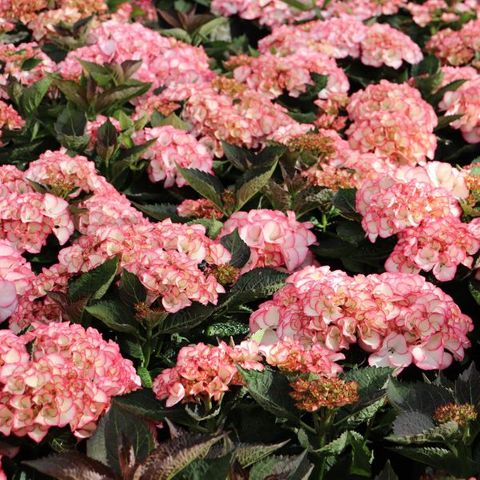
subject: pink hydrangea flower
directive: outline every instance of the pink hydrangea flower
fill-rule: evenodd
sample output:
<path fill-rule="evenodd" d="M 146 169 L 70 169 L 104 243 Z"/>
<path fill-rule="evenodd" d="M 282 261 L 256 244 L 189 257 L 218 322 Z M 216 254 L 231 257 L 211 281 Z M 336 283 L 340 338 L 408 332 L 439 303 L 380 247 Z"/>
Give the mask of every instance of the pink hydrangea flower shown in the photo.
<path fill-rule="evenodd" d="M 171 187 L 176 184 L 179 187 L 185 186 L 186 182 L 182 175 L 177 171 L 177 165 L 182 168 L 193 168 L 213 174 L 213 158 L 205 146 L 196 140 L 194 136 L 183 130 L 178 129 L 171 126 L 165 126 L 161 127 L 146 128 L 136 133 L 133 137 L 134 142 L 138 144 L 144 143 L 155 138 L 155 143 L 148 148 L 143 157 L 150 160 L 148 171 L 149 177 L 152 182 L 158 182 L 163 181 L 166 188 Z"/>
<path fill-rule="evenodd" d="M 84 438 L 91 435 L 100 416 L 108 409 L 112 397 L 127 393 L 140 387 L 140 381 L 130 360 L 122 358 L 118 345 L 111 341 L 105 342 L 97 330 L 91 328 L 85 329 L 78 324 L 54 323 L 50 325 L 38 326 L 19 337 L 8 330 L 1 330 L 0 355 L 0 382 L 2 389 L 3 400 L 0 409 L 0 432 L 4 435 L 28 436 L 37 442 L 41 441 L 51 427 L 62 427 L 69 426 L 77 437 Z M 27 349 L 27 344 L 31 344 L 31 354 Z"/>
<path fill-rule="evenodd" d="M 365 20 L 372 17 L 383 15 L 392 15 L 397 13 L 401 7 L 405 6 L 407 0 L 383 0 L 379 2 L 375 0 L 334 0 L 327 5 L 326 15 L 333 15 L 341 17 L 351 17 L 360 20 Z"/>
<path fill-rule="evenodd" d="M 18 304 L 17 297 L 17 293 L 16 288 L 14 283 L 0 278 L 0 322 L 2 322 L 11 316 L 16 309 Z"/>
<path fill-rule="evenodd" d="M 367 30 L 366 36 L 362 43 L 362 47 L 361 60 L 363 64 L 378 67 L 385 65 L 398 69 L 404 61 L 411 64 L 417 64 L 423 59 L 423 55 L 419 46 L 404 33 L 386 24 L 382 24 L 376 23 Z"/>
<path fill-rule="evenodd" d="M 279 267 L 286 266 L 288 271 L 293 271 L 304 264 L 309 264 L 313 260 L 308 247 L 316 242 L 315 236 L 310 230 L 313 225 L 307 222 L 301 223 L 297 221 L 293 212 L 284 213 L 273 210 L 260 209 L 247 212 L 236 212 L 226 221 L 219 236 L 220 238 L 231 233 L 236 229 L 244 242 L 249 246 L 251 253 L 250 259 L 241 271 L 245 272 L 257 267 Z"/>
<path fill-rule="evenodd" d="M 15 249 L 13 245 L 9 242 L 4 240 L 0 240 L 0 279 L 2 279 L 13 283 L 18 295 L 23 295 L 35 277 L 28 262 L 24 259 L 19 251 Z"/>
<path fill-rule="evenodd" d="M 196 402 L 200 399 L 212 399 L 218 402 L 228 390 L 230 386 L 242 385 L 242 381 L 236 367 L 236 363 L 246 369 L 263 370 L 262 360 L 258 345 L 253 342 L 244 341 L 240 345 L 232 347 L 221 341 L 219 346 L 212 346 L 201 343 L 180 349 L 175 367 L 163 370 L 154 381 L 153 390 L 158 399 L 162 400 L 166 399 L 166 406 L 170 407 L 180 402 Z"/>
<path fill-rule="evenodd" d="M 15 109 L 11 106 L 0 100 L 0 142 L 1 140 L 1 132 L 4 128 L 10 130 L 19 129 L 24 126 L 25 122 Z"/>
<path fill-rule="evenodd" d="M 344 349 L 353 343 L 358 343 L 361 348 L 370 353 L 369 364 L 388 365 L 400 369 L 412 363 L 423 369 L 446 368 L 454 358 L 459 360 L 463 358 L 465 348 L 471 345 L 466 335 L 474 328 L 471 319 L 462 313 L 450 297 L 419 275 L 400 273 L 386 273 L 379 275 L 358 275 L 351 277 L 340 271 L 330 271 L 329 267 L 307 267 L 287 278 L 287 285 L 275 293 L 272 300 L 263 303 L 250 319 L 251 332 L 264 330 L 268 342 L 273 343 L 290 337 L 305 345 L 320 344 L 333 351 Z"/>
<path fill-rule="evenodd" d="M 385 176 L 375 180 L 366 180 L 357 192 L 356 203 L 357 210 L 362 216 L 362 225 L 372 243 L 378 236 L 385 238 L 395 234 L 409 227 L 417 227 L 425 219 L 433 219 L 448 216 L 460 217 L 462 212 L 457 200 L 451 193 L 443 188 L 436 188 L 430 183 L 414 179 L 402 180 L 397 179 L 392 176 Z"/>
<path fill-rule="evenodd" d="M 480 248 L 480 224 L 476 219 L 469 224 L 463 223 L 456 217 L 447 216 L 442 218 L 425 219 L 417 228 L 408 228 L 398 233 L 398 242 L 385 264 L 385 270 L 392 272 L 396 271 L 414 273 L 421 271 L 431 271 L 436 278 L 441 281 L 448 281 L 454 278 L 458 265 L 463 265 L 471 269 L 473 262 L 473 256 Z"/>

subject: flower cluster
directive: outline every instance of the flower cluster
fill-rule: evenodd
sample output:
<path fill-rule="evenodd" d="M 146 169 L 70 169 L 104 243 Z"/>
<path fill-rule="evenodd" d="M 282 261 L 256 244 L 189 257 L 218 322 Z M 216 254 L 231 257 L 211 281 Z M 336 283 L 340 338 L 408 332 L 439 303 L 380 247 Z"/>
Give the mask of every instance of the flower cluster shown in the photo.
<path fill-rule="evenodd" d="M 166 399 L 166 406 L 170 407 L 182 401 L 187 403 L 212 400 L 219 401 L 230 386 L 242 385 L 242 381 L 236 367 L 237 364 L 247 369 L 263 370 L 262 358 L 259 351 L 259 346 L 253 342 L 246 341 L 232 347 L 223 342 L 216 346 L 212 346 L 201 343 L 180 349 L 175 366 L 164 370 L 156 378 L 153 385 L 153 390 L 158 399 L 162 400 Z"/>
<path fill-rule="evenodd" d="M 464 349 L 470 345 L 467 334 L 473 327 L 471 319 L 462 313 L 450 297 L 419 275 L 399 273 L 386 273 L 378 275 L 359 275 L 352 277 L 341 271 L 330 271 L 329 267 L 308 267 L 288 277 L 286 286 L 278 291 L 271 300 L 263 303 L 250 319 L 251 332 L 264 329 L 271 333 L 266 338 L 293 338 L 305 344 L 321 344 L 333 351 L 337 351 L 357 342 L 361 348 L 370 353 L 369 361 L 370 365 L 389 366 L 401 369 L 413 363 L 422 369 L 447 368 L 454 358 L 463 359 Z"/>
<path fill-rule="evenodd" d="M 474 405 L 468 403 L 460 404 L 449 403 L 440 406 L 435 411 L 433 417 L 438 424 L 441 424 L 453 421 L 455 422 L 460 426 L 464 427 L 470 422 L 475 421 L 478 417 L 478 413 Z"/>
<path fill-rule="evenodd" d="M 353 122 L 347 131 L 351 147 L 362 152 L 372 152 L 397 164 L 405 164 L 414 165 L 418 163 L 425 163 L 427 158 L 433 159 L 436 147 L 436 137 L 433 132 L 437 122 L 437 118 L 432 107 L 422 99 L 419 91 L 406 84 L 393 84 L 383 79 L 379 84 L 371 85 L 353 95 L 347 108 L 349 115 Z"/>
<path fill-rule="evenodd" d="M 383 0 L 379 1 L 375 0 L 333 0 L 327 7 L 327 14 L 330 15 L 353 17 L 359 20 L 365 20 L 372 17 L 383 15 L 392 15 L 398 12 L 400 8 L 405 6 L 408 0 Z"/>
<path fill-rule="evenodd" d="M 453 22 L 459 20 L 464 13 L 471 12 L 480 12 L 480 7 L 475 0 L 471 0 L 448 2 L 445 0 L 427 0 L 420 4 L 418 3 L 410 2 L 405 6 L 411 14 L 414 22 L 423 28 L 432 22 Z"/>
<path fill-rule="evenodd" d="M 480 225 L 477 219 L 468 224 L 461 222 L 457 217 L 447 216 L 443 218 L 425 219 L 418 227 L 402 230 L 398 235 L 398 242 L 385 264 L 386 270 L 390 272 L 404 272 L 417 273 L 421 270 L 426 271 L 431 271 L 436 278 L 441 281 L 448 281 L 454 278 L 458 265 L 463 265 L 468 268 L 472 268 L 474 254 L 480 249 Z"/>
<path fill-rule="evenodd" d="M 313 225 L 307 222 L 301 223 L 296 220 L 294 212 L 283 213 L 275 210 L 260 209 L 247 212 L 236 212 L 226 221 L 220 233 L 220 237 L 230 234 L 236 229 L 244 242 L 249 246 L 251 253 L 249 260 L 242 271 L 247 271 L 257 267 L 285 267 L 291 272 L 301 266 L 312 263 L 312 258 L 308 247 L 316 242 L 315 236 L 310 230 Z"/>
<path fill-rule="evenodd" d="M 323 407 L 331 409 L 354 403 L 359 400 L 358 391 L 358 384 L 355 382 L 347 382 L 339 378 L 332 378 L 321 377 L 310 379 L 299 378 L 289 384 L 293 391 L 289 394 L 296 402 L 296 407 L 302 410 L 313 412 Z"/>
<path fill-rule="evenodd" d="M 122 358 L 118 345 L 111 341 L 105 342 L 97 330 L 91 328 L 85 329 L 78 324 L 56 323 L 46 326 L 38 326 L 19 337 L 8 330 L 1 330 L 0 357 L 0 383 L 2 387 L 2 401 L 0 407 L 0 432 L 4 435 L 28 436 L 37 442 L 41 441 L 51 427 L 63 427 L 68 425 L 77 437 L 82 438 L 90 436 L 98 419 L 109 407 L 111 398 L 116 395 L 122 395 L 140 387 L 140 379 L 136 374 L 131 361 Z"/>
<path fill-rule="evenodd" d="M 277 104 L 272 103 L 264 94 L 245 88 L 245 86 L 227 78 L 219 78 L 209 86 L 197 89 L 187 100 L 182 114 L 184 119 L 193 125 L 193 135 L 204 137 L 213 144 L 215 155 L 222 156 L 221 141 L 245 147 L 255 148 L 270 139 L 275 140 L 276 134 L 284 138 L 290 138 L 296 134 L 304 133 L 311 129 L 309 124 L 300 125 L 289 116 L 286 109 Z M 293 128 L 293 134 L 287 130 Z"/>
<path fill-rule="evenodd" d="M 16 111 L 13 107 L 0 100 L 0 142 L 1 140 L 1 131 L 4 129 L 12 130 L 19 129 L 23 127 L 25 123 L 21 116 Z"/>
<path fill-rule="evenodd" d="M 283 56 L 277 56 L 270 53 L 265 53 L 258 57 L 249 57 L 243 54 L 230 59 L 226 65 L 233 70 L 233 76 L 238 82 L 245 83 L 249 88 L 263 93 L 271 98 L 275 98 L 286 92 L 293 97 L 297 97 L 306 91 L 308 86 L 314 83 L 311 78 L 312 73 L 328 76 L 326 87 L 319 92 L 319 98 L 325 98 L 340 94 L 346 95 L 349 89 L 348 79 L 342 69 L 337 66 L 335 60 L 324 54 L 310 51 L 301 51 L 294 54 Z"/>
<path fill-rule="evenodd" d="M 200 83 L 212 78 L 214 74 L 209 68 L 206 55 L 202 49 L 190 46 L 171 37 L 163 37 L 156 32 L 138 23 L 123 23 L 111 20 L 102 23 L 90 33 L 94 43 L 77 49 L 69 53 L 64 61 L 58 65 L 58 70 L 65 78 L 76 79 L 82 74 L 82 68 L 77 59 L 103 64 L 108 63 L 115 63 L 120 64 L 127 60 L 142 60 L 142 64 L 133 77 L 139 80 L 152 83 L 152 90 L 171 83 L 188 84 Z"/>
<path fill-rule="evenodd" d="M 430 39 L 426 44 L 426 48 L 439 58 L 443 63 L 455 66 L 465 65 L 471 63 L 476 64 L 476 53 L 480 51 L 480 20 L 472 20 L 467 23 L 459 30 L 454 30 L 447 28 L 439 31 L 434 35 Z"/>
<path fill-rule="evenodd" d="M 218 15 L 229 16 L 238 15 L 242 18 L 249 20 L 253 20 L 258 19 L 260 24 L 272 27 L 278 25 L 311 18 L 313 14 L 307 11 L 302 11 L 280 0 L 213 0 L 211 6 L 212 12 Z M 299 1 L 306 6 L 310 6 L 312 2 L 301 0 Z"/>
<path fill-rule="evenodd" d="M 223 217 L 223 213 L 208 199 L 200 199 L 196 200 L 186 199 L 182 203 L 178 205 L 177 210 L 178 215 L 188 218 L 211 218 L 220 219 Z"/>
<path fill-rule="evenodd" d="M 362 216 L 362 226 L 372 242 L 379 236 L 385 238 L 400 232 L 409 227 L 417 227 L 425 219 L 436 219 L 448 216 L 460 217 L 461 209 L 457 200 L 452 193 L 444 188 L 434 186 L 423 178 L 399 178 L 393 175 L 386 175 L 374 180 L 366 180 L 358 191 L 356 198 L 356 209 Z"/>
<path fill-rule="evenodd" d="M 212 173 L 213 159 L 207 148 L 196 140 L 194 136 L 183 130 L 180 130 L 171 126 L 164 126 L 162 127 L 146 128 L 136 133 L 133 138 L 135 143 L 142 144 L 153 139 L 155 140 L 154 144 L 150 146 L 143 156 L 146 159 L 150 160 L 148 171 L 149 177 L 152 182 L 158 182 L 163 181 L 166 188 L 171 187 L 176 184 L 179 188 L 186 184 L 184 179 L 178 171 L 177 166 L 183 168 L 193 168 L 210 173 Z"/>

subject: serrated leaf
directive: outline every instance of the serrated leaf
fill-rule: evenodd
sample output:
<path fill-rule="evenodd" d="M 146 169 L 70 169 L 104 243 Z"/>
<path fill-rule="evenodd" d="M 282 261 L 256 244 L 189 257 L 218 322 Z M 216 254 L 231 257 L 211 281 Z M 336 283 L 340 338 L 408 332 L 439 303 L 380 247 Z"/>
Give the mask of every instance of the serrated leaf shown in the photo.
<path fill-rule="evenodd" d="M 398 415 L 393 424 L 393 434 L 396 436 L 409 436 L 419 434 L 431 429 L 435 426 L 431 416 L 419 412 L 414 411 L 412 412 L 403 412 Z"/>
<path fill-rule="evenodd" d="M 235 191 L 236 203 L 236 209 L 238 210 L 244 206 L 252 197 L 259 193 L 262 188 L 266 186 L 274 171 L 277 164 L 277 160 L 274 160 L 271 166 L 254 168 L 244 173 L 237 183 Z"/>
<path fill-rule="evenodd" d="M 75 451 L 72 451 L 57 455 L 51 455 L 48 457 L 22 462 L 26 465 L 46 475 L 58 480 L 77 480 L 81 479 L 96 480 L 114 480 L 113 472 L 104 465 Z"/>
<path fill-rule="evenodd" d="M 443 387 L 437 385 L 418 382 L 410 384 L 403 383 L 393 378 L 389 382 L 387 388 L 387 395 L 388 399 L 398 410 L 406 412 L 411 411 L 421 412 L 428 416 L 432 417 L 436 409 L 441 405 L 454 401 L 453 394 Z"/>
<path fill-rule="evenodd" d="M 182 220 L 177 213 L 177 209 L 176 205 L 172 204 L 163 203 L 159 204 L 140 204 L 133 202 L 132 203 L 133 206 L 151 218 L 160 221 L 170 218 L 174 222 L 178 222 Z"/>
<path fill-rule="evenodd" d="M 262 408 L 278 417 L 298 421 L 298 417 L 295 413 L 296 409 L 293 401 L 289 394 L 291 390 L 288 380 L 284 376 L 277 372 L 269 369 L 262 371 L 246 370 L 238 366 L 237 367 L 245 383 L 246 388 L 252 397 Z"/>
<path fill-rule="evenodd" d="M 106 415 L 105 426 L 105 441 L 108 463 L 117 475 L 121 476 L 122 472 L 119 454 L 125 438 L 129 443 L 133 451 L 136 462 L 140 462 L 144 461 L 153 449 L 155 444 L 151 429 L 146 421 L 126 411 L 121 409 L 113 403 Z"/>
<path fill-rule="evenodd" d="M 130 82 L 110 89 L 102 93 L 99 97 L 95 105 L 95 109 L 98 114 L 113 107 L 118 107 L 132 99 L 140 96 L 147 92 L 150 88 L 152 84 L 135 81 L 130 81 Z"/>
<path fill-rule="evenodd" d="M 469 404 L 480 406 L 480 372 L 476 369 L 473 363 L 456 379 L 454 386 L 455 396 L 456 401 L 461 404 L 464 403 L 471 403 Z"/>
<path fill-rule="evenodd" d="M 121 276 L 119 292 L 121 300 L 130 305 L 135 305 L 144 302 L 146 299 L 147 294 L 146 289 L 140 281 L 136 275 L 124 269 Z"/>
<path fill-rule="evenodd" d="M 357 245 L 365 239 L 366 235 L 360 223 L 356 222 L 348 221 L 342 221 L 338 223 L 336 229 L 337 235 L 343 240 L 353 245 Z"/>
<path fill-rule="evenodd" d="M 94 300 L 98 300 L 102 298 L 108 290 L 116 275 L 119 261 L 117 257 L 115 257 L 105 261 L 103 264 L 73 280 L 69 284 L 69 288 L 68 293 L 71 301 L 75 301 L 84 298 L 88 297 Z"/>
<path fill-rule="evenodd" d="M 94 434 L 87 440 L 86 445 L 86 451 L 88 457 L 100 462 L 105 465 L 108 466 L 107 452 L 105 440 L 105 429 L 106 417 L 102 416 L 96 427 Z"/>
<path fill-rule="evenodd" d="M 20 99 L 20 105 L 22 109 L 27 115 L 31 115 L 36 112 L 47 92 L 49 88 L 52 83 L 52 79 L 49 75 L 39 80 L 32 85 L 24 89 L 22 95 Z"/>
<path fill-rule="evenodd" d="M 80 93 L 80 89 L 79 85 L 75 82 L 70 80 L 64 80 L 57 77 L 54 81 L 54 85 L 59 89 L 68 100 L 77 106 L 82 110 L 87 111 L 89 107 L 88 103 L 86 101 Z"/>
<path fill-rule="evenodd" d="M 279 443 L 267 445 L 263 444 L 240 444 L 236 446 L 234 455 L 239 464 L 244 468 L 250 467 L 252 465 L 258 462 L 264 458 L 270 455 L 274 452 L 280 449 L 290 441 L 288 440 Z"/>
<path fill-rule="evenodd" d="M 166 117 L 159 120 L 155 122 L 156 123 L 152 126 L 164 126 L 169 125 L 180 130 L 183 130 L 188 131 L 191 127 L 183 120 L 174 113 L 172 113 Z"/>
<path fill-rule="evenodd" d="M 85 310 L 91 315 L 102 322 L 113 331 L 137 335 L 137 330 L 134 319 L 131 319 L 132 312 L 129 312 L 124 305 L 113 300 L 109 300 L 107 301 L 102 301 L 86 307 Z"/>
<path fill-rule="evenodd" d="M 276 455 L 270 456 L 252 466 L 249 475 L 249 480 L 264 480 L 268 478 L 276 479 L 297 480 L 306 480 L 310 478 L 310 475 L 313 469 L 313 465 L 311 465 L 305 452 L 297 456 L 288 456 Z"/>
<path fill-rule="evenodd" d="M 358 385 L 358 390 L 360 397 L 367 396 L 374 392 L 385 388 L 389 379 L 392 376 L 394 369 L 387 367 L 366 367 L 362 368 L 354 368 L 345 373 L 342 378 L 347 381 L 355 381 Z"/>
<path fill-rule="evenodd" d="M 232 233 L 226 235 L 221 238 L 220 242 L 231 254 L 230 265 L 237 268 L 241 268 L 249 261 L 251 253 L 250 249 L 240 236 L 236 228 Z"/>
<path fill-rule="evenodd" d="M 246 170 L 253 157 L 249 150 L 221 141 L 222 147 L 225 156 L 230 162 L 233 166 L 242 171 Z"/>
<path fill-rule="evenodd" d="M 216 204 L 219 208 L 223 208 L 223 204 L 221 198 L 221 193 L 223 192 L 224 188 L 222 184 L 218 178 L 210 174 L 197 169 L 186 169 L 176 166 L 189 185 L 201 195 Z"/>
<path fill-rule="evenodd" d="M 361 217 L 359 215 L 356 211 L 356 189 L 350 188 L 352 189 L 339 189 L 334 195 L 332 199 L 333 205 L 340 211 L 341 215 L 348 219 L 357 220 Z"/>
<path fill-rule="evenodd" d="M 400 444 L 407 445 L 416 444 L 418 445 L 436 443 L 444 443 L 453 442 L 460 439 L 461 435 L 457 423 L 452 421 L 453 422 L 448 422 L 417 433 L 411 434 L 397 435 L 395 433 L 385 438 L 388 440 Z M 410 431 L 421 430 L 427 423 L 427 419 L 420 420 L 420 417 L 412 412 L 408 412 L 402 415 L 401 415 L 405 421 L 399 427 L 397 424 L 397 430 L 406 432 Z M 423 424 L 419 424 L 417 428 L 411 423 L 416 417 L 419 422 L 424 422 Z M 412 415 L 412 417 L 407 425 L 406 415 Z M 394 423 L 394 429 L 396 424 Z"/>
<path fill-rule="evenodd" d="M 81 65 L 84 71 L 92 77 L 99 86 L 104 87 L 108 86 L 112 81 L 112 71 L 108 67 L 84 60 L 79 58 L 78 61 Z"/>
<path fill-rule="evenodd" d="M 239 322 L 232 320 L 225 322 L 218 322 L 208 326 L 205 333 L 207 336 L 214 337 L 218 337 L 222 338 L 235 336 L 242 335 L 247 335 L 249 332 L 249 327 L 244 323 Z"/>
<path fill-rule="evenodd" d="M 188 225 L 197 224 L 204 226 L 206 229 L 207 236 L 212 239 L 216 239 L 223 227 L 223 223 L 220 221 L 213 218 L 200 218 L 187 222 Z"/>
<path fill-rule="evenodd" d="M 388 460 L 385 465 L 382 471 L 376 476 L 374 480 L 399 480 L 399 478 L 396 474 L 391 465 L 390 460 Z"/>
<path fill-rule="evenodd" d="M 206 456 L 212 446 L 224 438 L 224 434 L 214 435 L 204 435 L 186 434 L 179 437 L 175 438 L 163 443 L 151 453 L 148 457 L 135 471 L 131 480 L 171 480 L 181 471 L 195 460 Z"/>
<path fill-rule="evenodd" d="M 214 313 L 215 307 L 209 305 L 205 306 L 195 302 L 193 305 L 178 312 L 168 315 L 160 328 L 161 333 L 167 334 L 184 332 L 196 327 L 202 323 Z"/>
<path fill-rule="evenodd" d="M 222 305 L 236 305 L 250 302 L 269 297 L 286 284 L 284 283 L 289 274 L 269 268 L 256 268 L 242 275 L 230 291 L 230 295 L 225 299 Z"/>

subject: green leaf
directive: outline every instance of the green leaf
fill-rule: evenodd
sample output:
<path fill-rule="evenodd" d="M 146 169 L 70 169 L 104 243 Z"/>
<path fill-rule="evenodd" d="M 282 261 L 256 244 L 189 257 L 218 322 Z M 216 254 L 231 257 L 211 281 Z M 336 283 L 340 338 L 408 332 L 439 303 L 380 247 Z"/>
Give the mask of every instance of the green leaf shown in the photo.
<path fill-rule="evenodd" d="M 251 162 L 253 156 L 249 150 L 221 141 L 222 148 L 226 158 L 227 158 L 234 167 L 242 171 L 246 170 Z"/>
<path fill-rule="evenodd" d="M 356 189 L 339 189 L 335 194 L 332 199 L 333 205 L 340 211 L 341 215 L 348 219 L 354 220 L 358 220 L 360 217 L 356 210 Z"/>
<path fill-rule="evenodd" d="M 151 388 L 153 383 L 150 373 L 147 368 L 143 367 L 138 367 L 137 369 L 137 373 L 141 380 L 143 388 Z"/>
<path fill-rule="evenodd" d="M 394 433 L 385 438 L 392 442 L 405 445 L 417 444 L 417 445 L 437 443 L 454 443 L 460 440 L 462 435 L 457 423 L 452 421 L 436 426 L 431 422 L 432 428 L 425 428 L 429 424 L 427 416 L 423 414 L 419 414 L 415 412 L 407 412 L 399 415 L 394 423 Z M 415 420 L 418 420 L 418 425 L 414 425 Z M 420 415 L 424 415 L 423 419 Z"/>
<path fill-rule="evenodd" d="M 242 275 L 230 291 L 230 294 L 221 305 L 236 305 L 251 302 L 269 297 L 285 285 L 285 281 L 289 274 L 269 268 L 256 268 Z"/>
<path fill-rule="evenodd" d="M 376 476 L 374 480 L 399 480 L 399 478 L 396 474 L 391 465 L 390 460 L 388 460 L 385 465 L 382 471 Z"/>
<path fill-rule="evenodd" d="M 249 327 L 244 323 L 232 320 L 225 322 L 218 322 L 208 326 L 205 333 L 207 336 L 223 338 L 241 335 L 248 335 L 249 331 Z"/>
<path fill-rule="evenodd" d="M 274 160 L 271 166 L 254 168 L 244 173 L 237 183 L 235 192 L 236 202 L 236 209 L 238 210 L 263 188 L 266 186 L 274 171 L 277 164 L 277 160 Z"/>
<path fill-rule="evenodd" d="M 221 230 L 223 226 L 223 223 L 213 218 L 200 218 L 187 222 L 188 225 L 199 224 L 205 227 L 207 232 L 208 237 L 212 239 L 216 239 Z"/>
<path fill-rule="evenodd" d="M 210 174 L 197 169 L 188 169 L 182 168 L 177 165 L 179 171 L 191 187 L 204 197 L 210 200 L 221 209 L 224 207 L 221 199 L 221 193 L 223 192 L 224 188 L 222 184 L 218 178 Z"/>
<path fill-rule="evenodd" d="M 113 79 L 112 72 L 108 67 L 84 60 L 78 58 L 78 62 L 82 65 L 83 70 L 94 79 L 97 84 L 102 87 L 106 87 L 111 84 Z"/>
<path fill-rule="evenodd" d="M 133 206 L 151 218 L 155 220 L 161 221 L 170 218 L 174 222 L 178 222 L 182 220 L 177 213 L 177 206 L 173 204 L 168 204 L 164 203 L 160 204 L 140 204 L 132 202 Z"/>
<path fill-rule="evenodd" d="M 153 126 L 162 126 L 169 125 L 180 130 L 190 131 L 190 126 L 184 121 L 174 113 L 172 113 L 166 117 L 159 120 L 155 122 L 155 124 L 152 123 Z"/>
<path fill-rule="evenodd" d="M 459 114 L 457 115 L 453 115 L 441 116 L 438 118 L 438 122 L 437 126 L 434 131 L 436 133 L 441 130 L 447 127 L 453 122 L 457 120 L 463 116 L 463 114 Z"/>
<path fill-rule="evenodd" d="M 83 136 L 87 121 L 85 113 L 76 109 L 71 104 L 67 104 L 66 108 L 62 110 L 54 125 L 55 131 L 59 137 L 66 135 L 69 136 Z"/>
<path fill-rule="evenodd" d="M 136 462 L 144 461 L 153 449 L 155 444 L 152 432 L 152 428 L 142 419 L 120 408 L 114 402 L 106 414 L 105 427 L 105 441 L 108 463 L 117 475 L 121 476 L 122 471 L 119 456 L 119 449 L 124 443 L 125 438 L 132 448 Z"/>
<path fill-rule="evenodd" d="M 87 440 L 86 445 L 86 451 L 88 457 L 100 462 L 108 467 L 107 451 L 105 441 L 105 430 L 106 416 L 102 416 L 96 427 L 94 434 Z"/>
<path fill-rule="evenodd" d="M 215 307 L 209 305 L 205 306 L 195 302 L 193 305 L 180 311 L 167 316 L 160 329 L 161 333 L 167 334 L 184 332 L 196 327 L 202 323 L 214 313 Z"/>
<path fill-rule="evenodd" d="M 393 424 L 393 432 L 395 436 L 410 436 L 422 433 L 429 430 L 435 426 L 431 416 L 426 415 L 426 414 L 414 411 L 407 412 L 403 412 L 398 415 Z"/>
<path fill-rule="evenodd" d="M 287 440 L 282 442 L 274 444 L 267 445 L 263 444 L 240 444 L 236 446 L 234 455 L 239 464 L 244 468 L 250 467 L 252 465 L 258 462 L 269 455 L 285 446 L 290 440 Z"/>
<path fill-rule="evenodd" d="M 159 30 L 159 33 L 164 36 L 169 36 L 177 39 L 188 44 L 192 44 L 192 40 L 189 34 L 184 30 L 180 28 L 171 28 L 169 29 L 163 29 Z"/>
<path fill-rule="evenodd" d="M 113 398 L 113 404 L 115 405 L 123 411 L 126 411 L 137 417 L 139 417 L 156 422 L 162 421 L 167 417 L 174 419 L 174 414 L 175 410 L 171 408 L 165 408 L 165 403 L 156 399 L 152 391 L 148 389 L 141 389 L 125 395 Z"/>
<path fill-rule="evenodd" d="M 145 301 L 147 296 L 146 289 L 140 281 L 136 275 L 124 269 L 122 272 L 120 283 L 119 293 L 122 300 L 129 305 L 136 305 L 141 303 Z"/>
<path fill-rule="evenodd" d="M 246 388 L 254 400 L 263 408 L 267 411 L 278 417 L 288 419 L 297 422 L 298 420 L 297 411 L 293 401 L 289 394 L 291 390 L 288 380 L 284 376 L 277 372 L 269 369 L 263 371 L 247 370 L 237 366 L 238 369 L 245 383 Z"/>
<path fill-rule="evenodd" d="M 85 310 L 91 315 L 102 322 L 113 331 L 115 331 L 137 335 L 137 326 L 134 319 L 132 317 L 132 312 L 129 312 L 121 303 L 111 300 L 106 301 L 102 301 L 86 307 Z"/>
<path fill-rule="evenodd" d="M 412 65 L 412 76 L 431 75 L 436 74 L 440 69 L 441 64 L 438 58 L 433 55 L 428 55 L 420 62 L 416 64 Z"/>
<path fill-rule="evenodd" d="M 384 389 L 386 386 L 393 373 L 394 369 L 387 367 L 366 367 L 362 368 L 354 368 L 345 373 L 342 378 L 346 381 L 355 381 L 358 385 L 358 390 L 360 397 L 371 395 L 374 392 Z"/>
<path fill-rule="evenodd" d="M 99 97 L 95 105 L 95 109 L 98 114 L 109 109 L 117 108 L 132 99 L 140 96 L 147 92 L 150 88 L 151 84 L 132 80 L 122 85 L 110 89 L 102 93 Z"/>
<path fill-rule="evenodd" d="M 24 89 L 22 95 L 20 99 L 20 104 L 21 108 L 27 115 L 31 115 L 35 113 L 40 105 L 47 92 L 49 88 L 52 83 L 52 79 L 49 75 L 36 82 L 32 85 Z"/>
<path fill-rule="evenodd" d="M 474 280 L 468 283 L 468 289 L 473 298 L 478 305 L 480 305 L 480 282 Z"/>
<path fill-rule="evenodd" d="M 88 297 L 97 300 L 101 299 L 108 290 L 116 275 L 118 267 L 118 258 L 114 257 L 104 262 L 103 264 L 73 280 L 69 284 L 69 298 L 73 301 Z"/>
<path fill-rule="evenodd" d="M 364 240 L 366 235 L 360 223 L 356 222 L 348 221 L 341 221 L 337 223 L 336 231 L 338 236 L 343 240 L 353 245 L 357 245 Z"/>
<path fill-rule="evenodd" d="M 30 57 L 23 61 L 21 66 L 21 70 L 25 71 L 29 71 L 36 67 L 38 65 L 42 63 L 42 60 L 38 58 L 34 57 Z"/>
<path fill-rule="evenodd" d="M 64 95 L 69 101 L 77 106 L 81 109 L 87 112 L 89 105 L 83 97 L 80 92 L 80 86 L 76 82 L 69 80 L 64 80 L 59 78 L 55 78 L 54 84 Z"/>
<path fill-rule="evenodd" d="M 432 98 L 431 102 L 435 104 L 439 103 L 443 98 L 445 94 L 446 93 L 450 91 L 455 91 L 467 81 L 466 79 L 460 79 L 451 82 L 446 85 L 438 90 L 432 97 Z M 436 126 L 438 127 L 434 130 L 438 130 L 440 126 Z"/>
<path fill-rule="evenodd" d="M 288 456 L 276 455 L 270 456 L 255 464 L 252 467 L 249 474 L 249 480 L 283 479 L 290 480 L 307 480 L 311 478 L 311 474 L 314 467 L 308 460 L 307 453 L 305 450 L 304 452 L 296 456 Z"/>
<path fill-rule="evenodd" d="M 237 268 L 241 268 L 249 261 L 251 253 L 250 249 L 247 245 L 241 238 L 236 228 L 233 232 L 221 238 L 220 242 L 231 254 L 230 265 Z"/>

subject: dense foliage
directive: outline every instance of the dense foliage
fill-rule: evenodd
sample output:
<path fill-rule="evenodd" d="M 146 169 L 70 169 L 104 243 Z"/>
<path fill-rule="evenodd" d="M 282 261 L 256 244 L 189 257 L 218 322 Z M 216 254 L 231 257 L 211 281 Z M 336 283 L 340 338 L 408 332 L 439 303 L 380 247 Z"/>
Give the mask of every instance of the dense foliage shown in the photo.
<path fill-rule="evenodd" d="M 480 202 L 480 8 L 477 0 L 0 0 L 0 460 L 0 479 L 208 480 L 395 479 L 471 479 L 480 478 Z"/>

